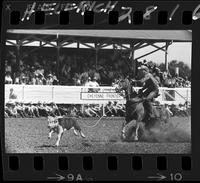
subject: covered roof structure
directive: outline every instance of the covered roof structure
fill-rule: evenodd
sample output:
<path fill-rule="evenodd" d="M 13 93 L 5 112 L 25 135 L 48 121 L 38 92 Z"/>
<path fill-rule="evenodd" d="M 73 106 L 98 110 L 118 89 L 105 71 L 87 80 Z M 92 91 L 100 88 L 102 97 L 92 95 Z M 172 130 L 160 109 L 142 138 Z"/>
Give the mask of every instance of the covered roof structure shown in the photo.
<path fill-rule="evenodd" d="M 69 46 L 75 43 L 77 48 L 81 48 L 81 45 L 87 48 L 92 49 L 96 51 L 96 66 L 98 59 L 98 51 L 107 47 L 111 45 L 113 49 L 121 49 L 129 51 L 131 56 L 132 64 L 131 62 L 133 73 L 135 73 L 136 67 L 135 60 L 137 60 L 160 50 L 165 51 L 165 60 L 166 70 L 168 70 L 167 54 L 168 46 L 174 42 L 192 42 L 192 31 L 188 30 L 97 30 L 89 29 L 85 30 L 81 29 L 8 29 L 6 36 L 6 45 L 16 46 L 18 52 L 17 57 L 18 63 L 20 58 L 19 50 L 21 46 L 27 46 L 32 43 L 36 41 L 38 42 L 38 48 L 49 46 L 57 48 L 57 64 L 59 68 L 59 60 L 60 48 L 70 47 Z M 149 52 L 139 57 L 135 58 L 134 55 L 134 51 L 148 46 L 152 46 L 155 50 Z M 165 46 L 157 46 L 156 43 L 165 43 Z"/>
<path fill-rule="evenodd" d="M 22 29 L 11 29 L 6 32 L 12 34 L 29 35 L 49 35 L 70 36 L 76 37 L 101 38 L 119 39 L 138 40 L 150 40 L 159 42 L 172 41 L 172 40 L 176 42 L 188 42 L 192 41 L 192 35 L 191 31 L 185 30 L 85 30 L 79 29 L 73 30 L 56 30 L 48 29 L 44 30 Z"/>

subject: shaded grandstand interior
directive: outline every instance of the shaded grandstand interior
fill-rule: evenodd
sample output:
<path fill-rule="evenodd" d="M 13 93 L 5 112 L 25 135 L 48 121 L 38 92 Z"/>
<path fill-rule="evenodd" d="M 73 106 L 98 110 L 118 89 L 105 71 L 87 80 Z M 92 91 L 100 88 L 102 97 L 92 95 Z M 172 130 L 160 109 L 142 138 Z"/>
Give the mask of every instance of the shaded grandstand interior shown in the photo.
<path fill-rule="evenodd" d="M 51 73 L 54 77 L 53 81 L 57 80 L 54 84 L 69 85 L 84 85 L 85 80 L 89 78 L 88 77 L 97 79 L 100 85 L 109 85 L 113 82 L 114 78 L 118 78 L 121 76 L 128 76 L 136 77 L 137 75 L 138 59 L 140 62 L 143 57 L 158 51 L 162 51 L 165 55 L 165 70 L 168 71 L 167 49 L 174 42 L 192 42 L 192 35 L 191 31 L 185 30 L 117 30 L 59 30 L 47 29 L 43 30 L 21 29 L 8 29 L 6 38 L 7 40 L 6 45 L 8 50 L 13 50 L 14 59 L 11 59 L 16 63 L 12 64 L 13 70 L 10 74 L 12 75 L 10 80 L 14 80 L 17 72 L 18 76 L 22 71 L 20 67 L 22 65 L 25 67 L 31 67 L 38 62 L 39 69 L 43 69 L 45 73 L 42 73 L 42 75 Z M 144 48 L 148 46 L 154 47 L 154 51 L 146 53 L 136 58 L 134 56 L 134 51 Z M 37 41 L 38 46 L 32 47 L 28 44 L 32 44 Z M 164 46 L 157 46 L 156 43 L 164 43 Z M 84 80 L 81 82 L 76 83 L 76 80 Z M 8 59 L 8 65 L 11 60 Z M 75 43 L 75 47 L 71 46 Z M 106 47 L 110 47 L 110 49 L 106 49 Z M 83 74 L 83 78 L 79 77 Z M 48 67 L 47 69 L 42 68 L 44 67 Z M 24 84 L 32 84 L 30 83 L 23 83 Z M 89 49 L 83 49 L 83 47 L 87 48 Z M 38 83 L 43 83 L 43 81 Z"/>
<path fill-rule="evenodd" d="M 100 74 L 102 78 L 97 78 L 99 83 L 102 85 L 111 85 L 114 78 L 117 78 L 124 73 L 130 73 L 130 68 L 128 64 L 128 59 L 125 54 L 111 50 L 100 50 L 98 54 L 99 58 L 97 68 L 95 64 L 95 51 L 88 49 L 81 49 L 77 50 L 76 48 L 67 48 L 69 49 L 64 48 L 60 50 L 60 57 L 59 59 L 60 63 L 58 67 L 56 59 L 56 54 L 54 48 L 42 48 L 38 49 L 33 52 L 34 47 L 22 47 L 20 53 L 21 55 L 20 60 L 20 64 L 19 68 L 17 67 L 15 51 L 15 48 L 8 46 L 7 49 L 7 54 L 6 56 L 7 64 L 12 67 L 11 77 L 14 78 L 21 73 L 25 72 L 29 75 L 39 68 L 44 69 L 44 73 L 45 79 L 48 74 L 57 74 L 59 71 L 59 79 L 61 85 L 76 85 L 73 80 L 81 74 L 85 73 L 89 73 L 89 76 L 93 79 L 95 72 L 99 75 Z"/>
<path fill-rule="evenodd" d="M 49 79 L 49 75 L 55 76 L 60 81 L 51 84 L 68 85 L 84 85 L 89 76 L 92 80 L 95 77 L 100 85 L 101 86 L 111 86 L 113 82 L 121 77 L 132 76 L 131 64 L 130 57 L 130 53 L 126 51 L 122 50 L 103 49 L 98 51 L 98 63 L 96 63 L 96 52 L 91 49 L 64 48 L 60 49 L 59 64 L 58 66 L 57 61 L 57 56 L 54 48 L 48 47 L 44 48 L 32 47 L 28 46 L 21 47 L 20 52 L 20 62 L 18 66 L 16 59 L 16 48 L 12 46 L 6 46 L 6 74 L 10 74 L 12 79 L 12 84 L 22 84 L 20 83 L 16 83 L 16 79 L 17 77 L 19 82 L 23 80 L 23 84 L 33 84 L 32 79 L 38 77 L 41 71 L 45 79 Z M 154 72 L 157 65 L 151 61 L 149 66 L 153 68 L 152 72 Z M 162 77 L 163 70 L 156 74 L 160 77 Z M 142 64 L 142 62 L 136 61 L 136 67 Z M 168 84 L 163 82 L 160 86 L 168 86 Z M 48 84 L 47 82 L 42 82 L 43 85 Z M 186 77 L 181 82 L 185 81 Z M 137 75 L 137 68 L 136 70 L 136 77 Z"/>

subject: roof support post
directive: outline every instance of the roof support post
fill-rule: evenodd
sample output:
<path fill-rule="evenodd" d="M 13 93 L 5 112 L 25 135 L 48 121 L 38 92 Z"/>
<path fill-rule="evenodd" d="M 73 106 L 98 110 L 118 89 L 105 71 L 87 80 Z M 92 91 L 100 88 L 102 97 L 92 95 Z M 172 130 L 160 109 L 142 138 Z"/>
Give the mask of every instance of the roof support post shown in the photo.
<path fill-rule="evenodd" d="M 98 55 L 99 47 L 97 43 L 95 43 L 95 67 L 97 70 L 98 59 Z"/>
<path fill-rule="evenodd" d="M 56 68 L 58 80 L 60 80 L 60 46 L 57 46 L 57 70 Z"/>
<path fill-rule="evenodd" d="M 56 74 L 59 81 L 60 81 L 60 48 L 61 48 L 59 40 L 59 36 L 58 33 L 56 39 L 57 47 L 56 45 L 57 51 L 57 66 L 56 71 L 57 73 Z"/>
<path fill-rule="evenodd" d="M 169 42 L 166 42 L 165 51 L 165 68 L 167 72 L 168 70 L 168 48 L 170 44 Z"/>
<path fill-rule="evenodd" d="M 135 77 L 136 71 L 136 63 L 134 59 L 134 54 L 135 50 L 134 47 L 135 49 L 134 44 L 132 44 L 130 45 L 131 49 L 131 54 L 130 52 L 131 56 L 130 54 L 131 65 L 131 69 L 132 73 L 131 75 L 134 77 Z"/>
<path fill-rule="evenodd" d="M 17 39 L 16 44 L 16 64 L 15 71 L 19 71 L 20 69 L 20 58 L 21 60 L 20 55 L 20 41 L 21 40 Z"/>

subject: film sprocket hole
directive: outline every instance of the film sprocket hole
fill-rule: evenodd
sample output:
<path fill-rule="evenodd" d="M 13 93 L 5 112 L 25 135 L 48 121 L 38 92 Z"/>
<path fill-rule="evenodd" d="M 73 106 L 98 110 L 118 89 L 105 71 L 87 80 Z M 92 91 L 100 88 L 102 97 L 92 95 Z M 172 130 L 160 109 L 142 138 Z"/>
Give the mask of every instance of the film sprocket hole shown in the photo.
<path fill-rule="evenodd" d="M 199 77 L 200 1 L 159 1 L 155 2 L 147 1 L 51 1 L 24 1 L 4 0 L 2 9 L 1 50 L 2 71 L 1 94 L 2 119 L 1 127 L 3 174 L 4 180 L 81 181 L 111 180 L 146 181 L 172 181 L 199 180 L 200 156 L 199 137 L 200 123 L 198 123 L 199 88 L 197 83 Z"/>

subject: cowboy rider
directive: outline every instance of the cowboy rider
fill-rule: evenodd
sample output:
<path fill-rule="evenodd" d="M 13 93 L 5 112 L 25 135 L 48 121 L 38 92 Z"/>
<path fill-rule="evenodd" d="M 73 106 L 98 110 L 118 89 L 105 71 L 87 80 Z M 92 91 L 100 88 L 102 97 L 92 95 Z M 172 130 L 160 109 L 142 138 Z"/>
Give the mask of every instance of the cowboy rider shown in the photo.
<path fill-rule="evenodd" d="M 139 91 L 138 94 L 143 98 L 144 102 L 144 107 L 146 108 L 147 112 L 147 119 L 153 118 L 154 117 L 153 112 L 153 108 L 151 102 L 154 98 L 158 97 L 159 93 L 159 84 L 158 82 L 150 72 L 148 67 L 143 65 L 137 69 L 140 71 L 142 79 L 138 80 L 133 80 L 133 82 L 140 82 L 144 85 L 143 86 Z"/>

